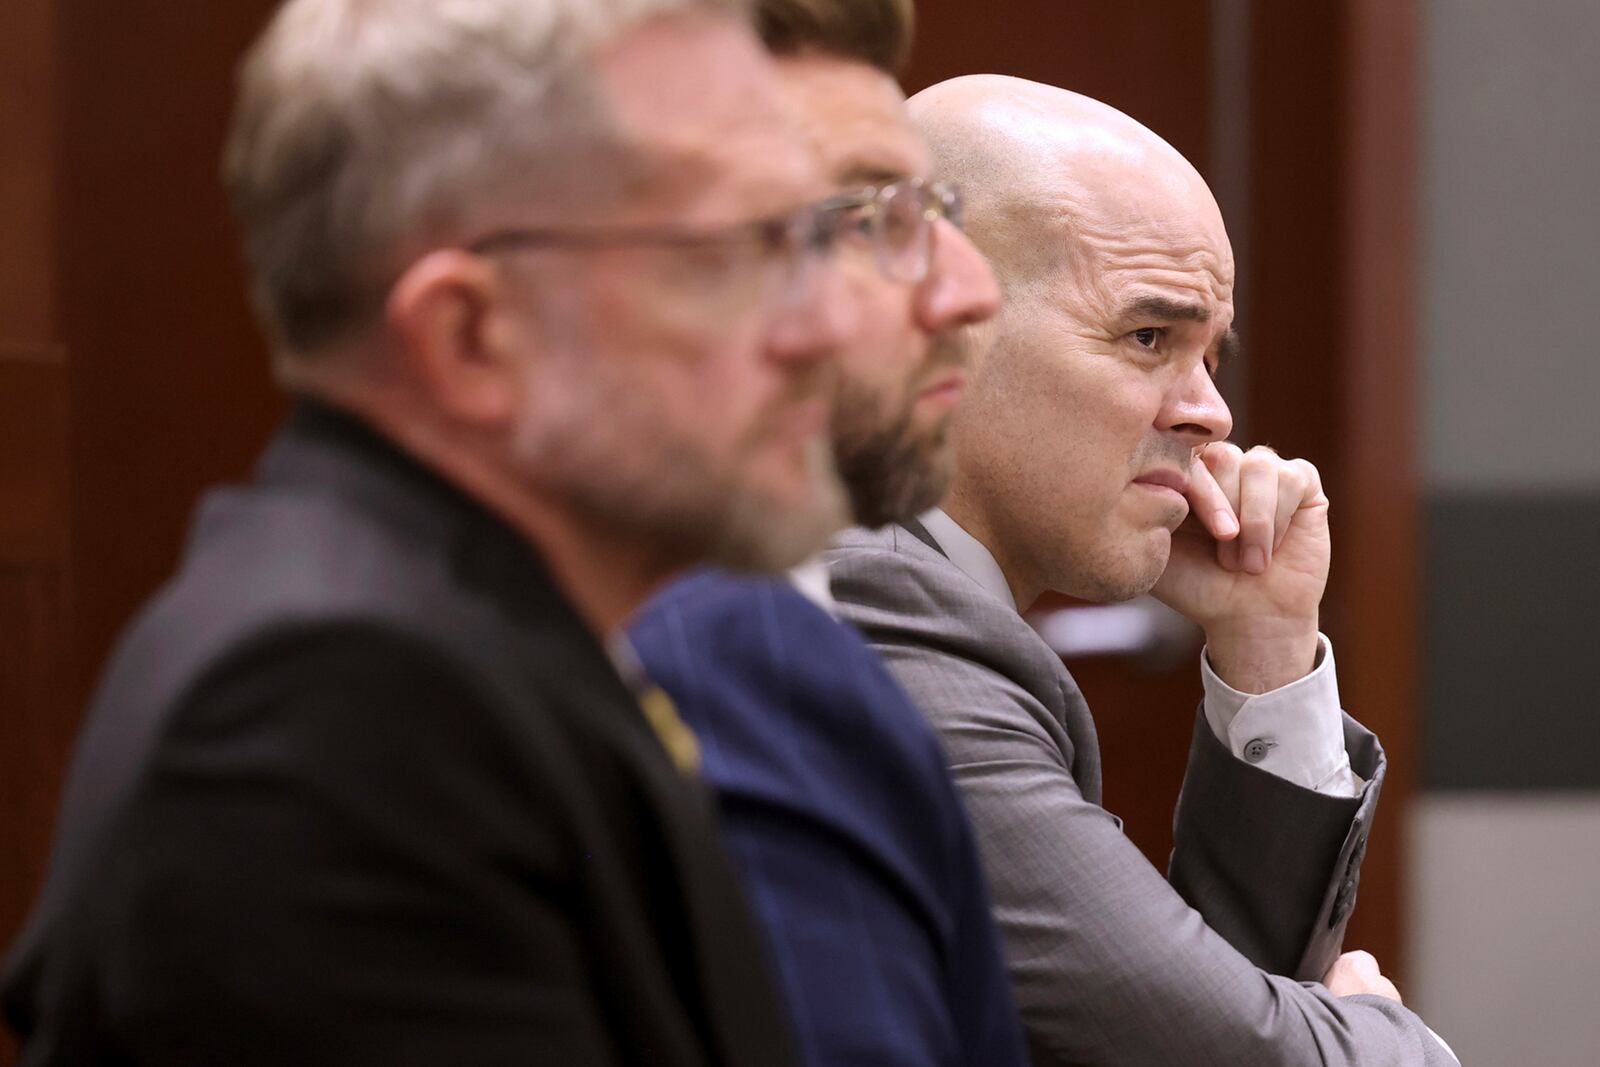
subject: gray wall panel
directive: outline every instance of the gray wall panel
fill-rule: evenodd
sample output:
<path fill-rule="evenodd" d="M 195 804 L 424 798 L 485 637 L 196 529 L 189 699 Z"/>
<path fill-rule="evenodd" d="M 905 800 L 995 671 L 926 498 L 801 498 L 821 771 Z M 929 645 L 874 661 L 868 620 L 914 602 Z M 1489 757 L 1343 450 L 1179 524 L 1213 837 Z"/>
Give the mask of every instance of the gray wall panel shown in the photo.
<path fill-rule="evenodd" d="M 1439 489 L 1584 486 L 1600 492 L 1600 451 L 1593 434 L 1600 383 L 1593 314 L 1600 305 L 1600 48 L 1600 4 L 1590 0 L 1432 0 L 1426 6 L 1423 174 L 1423 460 L 1426 482 Z"/>
<path fill-rule="evenodd" d="M 1424 590 L 1424 690 L 1426 698 L 1422 738 L 1422 778 L 1424 787 L 1450 789 L 1557 789 L 1600 788 L 1600 555 L 1600 496 L 1514 494 L 1460 494 L 1435 499 L 1425 508 Z"/>

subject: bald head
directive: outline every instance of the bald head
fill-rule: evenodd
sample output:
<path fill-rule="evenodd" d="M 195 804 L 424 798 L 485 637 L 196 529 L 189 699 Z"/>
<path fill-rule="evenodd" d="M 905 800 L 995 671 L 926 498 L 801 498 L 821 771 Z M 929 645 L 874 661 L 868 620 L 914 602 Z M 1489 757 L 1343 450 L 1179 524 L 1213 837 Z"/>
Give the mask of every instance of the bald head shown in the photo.
<path fill-rule="evenodd" d="M 992 550 L 1021 606 L 1048 589 L 1091 600 L 1120 599 L 1147 591 L 1165 568 L 1174 530 L 1188 509 L 1180 493 L 1151 487 L 1188 471 L 1194 446 L 1228 435 L 1231 419 L 1211 380 L 1218 361 L 1232 345 L 1234 262 L 1219 210 L 1202 177 L 1176 150 L 1132 118 L 1080 94 L 1015 78 L 977 75 L 940 83 L 910 100 L 912 116 L 930 143 L 939 172 L 962 185 L 968 231 L 1005 285 L 1006 305 L 975 345 L 971 386 L 953 429 L 956 471 L 946 509 Z"/>
<path fill-rule="evenodd" d="M 952 79 L 924 90 L 909 101 L 913 117 L 931 145 L 939 172 L 960 184 L 967 199 L 969 229 L 1000 271 L 1013 280 L 1028 277 L 1074 247 L 1072 243 L 1116 231 L 1131 237 L 1179 222 L 1194 227 L 1226 250 L 1227 244 L 1219 210 L 1203 179 L 1182 155 L 1142 124 L 1104 103 L 1064 89 L 1003 75 L 976 75 Z M 1232 287 L 1231 252 L 1222 272 Z"/>

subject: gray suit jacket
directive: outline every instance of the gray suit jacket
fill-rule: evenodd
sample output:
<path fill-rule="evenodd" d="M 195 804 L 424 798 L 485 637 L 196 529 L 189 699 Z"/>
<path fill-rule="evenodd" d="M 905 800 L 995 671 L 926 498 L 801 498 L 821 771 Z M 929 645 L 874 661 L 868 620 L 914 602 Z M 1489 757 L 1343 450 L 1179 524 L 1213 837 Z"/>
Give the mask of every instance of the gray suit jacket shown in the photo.
<path fill-rule="evenodd" d="M 1018 615 L 904 527 L 846 531 L 828 554 L 833 591 L 844 617 L 859 626 L 940 733 L 977 830 L 1036 1067 L 1059 1064 L 1171 1067 L 1178 1065 L 1454 1065 L 1415 1014 L 1381 997 L 1336 998 L 1315 982 L 1337 955 L 1354 901 L 1360 862 L 1384 771 L 1384 756 L 1374 736 L 1346 715 L 1345 736 L 1352 767 L 1368 783 L 1360 798 L 1335 798 L 1303 789 L 1232 756 L 1198 715 L 1188 770 L 1178 805 L 1171 870 L 1165 880 L 1122 833 L 1119 820 L 1101 807 L 1101 771 L 1094 723 L 1078 687 L 1055 654 Z"/>

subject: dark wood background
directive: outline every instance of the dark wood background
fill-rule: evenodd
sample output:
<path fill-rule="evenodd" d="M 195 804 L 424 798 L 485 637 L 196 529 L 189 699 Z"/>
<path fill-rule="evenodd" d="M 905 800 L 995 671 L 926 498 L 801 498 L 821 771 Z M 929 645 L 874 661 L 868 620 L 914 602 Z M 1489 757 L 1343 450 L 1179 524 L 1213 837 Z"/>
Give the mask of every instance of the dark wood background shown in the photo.
<path fill-rule="evenodd" d="M 216 175 L 235 61 L 274 5 L 270 1 L 10 0 L 0 18 L 0 943 L 15 931 L 43 873 L 57 791 L 79 715 L 113 637 L 173 565 L 189 510 L 202 486 L 242 475 L 281 411 L 242 292 L 242 274 Z M 1206 172 L 1247 178 L 1249 220 L 1242 325 L 1251 354 L 1235 391 L 1255 437 L 1319 463 L 1334 501 L 1336 563 L 1325 622 L 1338 647 L 1344 702 L 1384 736 L 1392 767 L 1351 937 L 1401 977 L 1403 817 L 1414 771 L 1415 562 L 1412 369 L 1416 37 L 1414 0 L 1310 0 L 1294 4 L 1221 0 L 1002 0 L 986 5 L 924 0 L 911 89 L 957 73 L 1005 72 L 1065 85 L 1116 104 L 1161 133 Z M 1152 859 L 1162 862 L 1198 684 L 1192 664 L 1152 677 L 1110 660 L 1073 664 L 1101 717 L 1110 804 Z M 1245 114 L 1213 123 L 1212 25 L 1223 3 L 1246 14 Z"/>

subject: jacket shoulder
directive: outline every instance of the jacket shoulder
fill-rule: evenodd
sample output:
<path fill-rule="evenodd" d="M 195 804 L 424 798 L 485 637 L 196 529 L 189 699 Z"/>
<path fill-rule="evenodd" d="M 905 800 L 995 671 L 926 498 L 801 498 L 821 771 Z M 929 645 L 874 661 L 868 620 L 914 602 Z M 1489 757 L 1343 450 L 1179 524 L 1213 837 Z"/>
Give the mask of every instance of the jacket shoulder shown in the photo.
<path fill-rule="evenodd" d="M 857 626 L 880 652 L 891 646 L 918 646 L 1018 680 L 1030 687 L 1050 691 L 1064 673 L 1061 662 L 1014 607 L 1001 601 L 941 554 L 898 526 L 876 531 L 851 530 L 839 538 L 825 556 L 841 616 Z"/>

